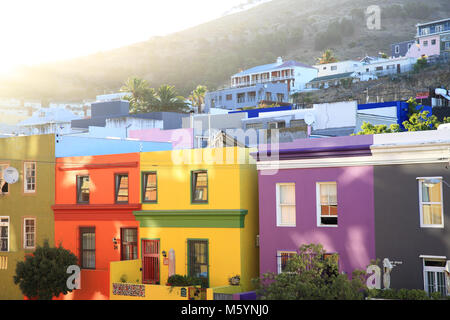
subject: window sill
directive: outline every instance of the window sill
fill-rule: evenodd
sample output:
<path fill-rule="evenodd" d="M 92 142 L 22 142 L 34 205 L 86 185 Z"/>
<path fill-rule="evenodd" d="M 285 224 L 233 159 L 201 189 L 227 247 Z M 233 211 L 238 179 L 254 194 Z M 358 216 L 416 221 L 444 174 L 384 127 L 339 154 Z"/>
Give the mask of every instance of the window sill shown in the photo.
<path fill-rule="evenodd" d="M 337 225 L 317 225 L 317 227 L 325 227 L 326 228 L 327 227 L 336 228 L 339 226 Z"/>
<path fill-rule="evenodd" d="M 421 225 L 420 228 L 431 228 L 444 229 L 444 226 L 442 225 Z"/>
<path fill-rule="evenodd" d="M 296 225 L 277 225 L 277 227 L 296 227 Z"/>

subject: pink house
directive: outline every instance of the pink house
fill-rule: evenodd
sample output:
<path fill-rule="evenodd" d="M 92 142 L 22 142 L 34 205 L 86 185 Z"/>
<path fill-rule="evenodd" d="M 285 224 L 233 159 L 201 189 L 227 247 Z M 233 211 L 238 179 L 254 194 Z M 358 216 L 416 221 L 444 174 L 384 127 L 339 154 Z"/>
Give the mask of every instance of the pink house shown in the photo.
<path fill-rule="evenodd" d="M 150 128 L 152 129 L 132 130 L 129 131 L 129 137 L 131 138 L 138 139 L 143 141 L 164 142 L 171 142 L 174 149 L 188 149 L 193 148 L 193 129 L 189 128 L 166 130 L 162 130 L 158 128 Z"/>
<path fill-rule="evenodd" d="M 433 35 L 419 38 L 416 43 L 411 46 L 406 55 L 408 57 L 419 58 L 423 55 L 429 56 L 436 55 L 440 54 L 440 35 Z"/>

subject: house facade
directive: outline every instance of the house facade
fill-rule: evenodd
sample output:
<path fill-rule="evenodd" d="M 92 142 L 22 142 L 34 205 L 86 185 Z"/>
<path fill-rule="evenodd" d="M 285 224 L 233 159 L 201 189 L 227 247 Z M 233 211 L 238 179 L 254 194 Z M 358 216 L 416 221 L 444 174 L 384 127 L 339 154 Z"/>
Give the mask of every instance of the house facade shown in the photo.
<path fill-rule="evenodd" d="M 270 272 L 281 273 L 289 256 L 296 253 L 301 244 L 321 243 L 327 253 L 337 253 L 339 257 L 339 269 L 350 275 L 354 269 L 364 269 L 375 256 L 373 178 L 373 167 L 369 165 L 359 166 L 345 165 L 346 161 L 354 157 L 370 155 L 370 146 L 372 142 L 372 136 L 355 136 L 321 139 L 304 139 L 280 145 L 279 160 L 265 160 L 262 156 L 264 150 L 260 147 L 258 157 L 258 178 L 260 221 L 260 273 Z"/>
<path fill-rule="evenodd" d="M 435 292 L 450 295 L 450 252 L 449 233 L 450 215 L 449 211 L 450 201 L 450 136 L 448 130 L 429 131 L 374 135 L 374 143 L 372 147 L 372 153 L 377 164 L 374 168 L 375 243 L 376 257 L 383 259 L 387 257 L 390 261 L 397 262 L 391 272 L 391 288 L 423 289 L 429 293 Z"/>
<path fill-rule="evenodd" d="M 33 253 L 37 245 L 43 245 L 44 240 L 48 240 L 50 246 L 54 246 L 54 221 L 51 206 L 54 202 L 54 194 L 55 168 L 54 161 L 55 139 L 54 135 L 35 135 L 18 137 L 0 138 L 0 300 L 23 299 L 23 295 L 18 286 L 14 284 L 13 280 L 16 270 L 17 263 L 25 260 L 25 256 Z M 17 183 L 8 184 L 5 180 L 5 170 L 11 167 L 15 168 L 19 174 Z"/>
<path fill-rule="evenodd" d="M 429 293 L 438 292 L 448 296 L 450 292 L 450 248 L 447 229 L 449 221 L 448 207 L 450 184 L 450 136 L 447 129 L 429 131 L 397 133 L 297 141 L 290 144 L 280 144 L 279 160 L 264 160 L 261 147 L 258 156 L 258 164 L 260 203 L 260 272 L 282 272 L 288 258 L 300 245 L 313 242 L 323 244 L 327 252 L 339 254 L 339 269 L 349 274 L 356 268 L 365 270 L 373 258 L 382 261 L 387 258 L 392 264 L 390 288 L 422 289 Z"/>
<path fill-rule="evenodd" d="M 98 300 L 109 299 L 109 263 L 113 261 L 130 260 L 137 259 L 137 252 L 138 222 L 134 219 L 133 211 L 140 210 L 141 206 L 139 197 L 140 193 L 139 183 L 140 179 L 140 171 L 139 167 L 140 159 L 139 153 L 58 158 L 55 170 L 56 181 L 55 204 L 53 208 L 55 220 L 55 243 L 73 252 L 78 258 L 78 262 L 81 269 L 81 289 L 76 290 L 58 299 L 83 300 Z"/>
<path fill-rule="evenodd" d="M 440 20 L 417 24 L 415 29 L 417 29 L 415 39 L 398 43 L 391 44 L 392 57 L 396 57 L 407 56 L 405 57 L 419 58 L 423 56 L 431 57 L 430 56 L 450 55 L 450 18 Z"/>
<path fill-rule="evenodd" d="M 205 111 L 212 107 L 231 109 L 235 109 L 245 107 L 252 107 L 257 106 L 263 102 L 268 105 L 276 103 L 288 103 L 290 94 L 304 89 L 306 84 L 312 79 L 317 77 L 317 69 L 311 66 L 292 60 L 284 62 L 280 56 L 275 63 L 257 66 L 240 72 L 231 76 L 231 86 L 225 89 L 207 93 L 205 97 Z"/>
<path fill-rule="evenodd" d="M 140 285 L 162 288 L 167 284 L 168 277 L 173 274 L 186 275 L 203 279 L 204 286 L 211 288 L 230 286 L 229 278 L 240 275 L 239 291 L 247 291 L 252 288 L 251 279 L 257 277 L 259 260 L 256 239 L 258 232 L 258 195 L 255 187 L 257 178 L 255 164 L 249 154 L 247 149 L 234 147 L 232 148 L 177 150 L 170 152 L 161 152 L 141 153 L 141 192 L 142 210 L 136 210 L 134 214 L 139 224 L 139 260 L 137 265 L 122 269 L 124 274 L 133 274 L 138 268 L 142 269 Z"/>

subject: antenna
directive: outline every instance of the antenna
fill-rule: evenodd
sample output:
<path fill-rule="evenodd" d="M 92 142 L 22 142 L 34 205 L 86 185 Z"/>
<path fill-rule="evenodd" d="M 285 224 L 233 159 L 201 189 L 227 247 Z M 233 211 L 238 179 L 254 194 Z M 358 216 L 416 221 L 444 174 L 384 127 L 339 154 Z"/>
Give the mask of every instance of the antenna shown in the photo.
<path fill-rule="evenodd" d="M 17 182 L 19 179 L 19 174 L 17 170 L 13 167 L 7 167 L 3 172 L 3 177 L 5 181 L 9 184 L 13 184 Z"/>

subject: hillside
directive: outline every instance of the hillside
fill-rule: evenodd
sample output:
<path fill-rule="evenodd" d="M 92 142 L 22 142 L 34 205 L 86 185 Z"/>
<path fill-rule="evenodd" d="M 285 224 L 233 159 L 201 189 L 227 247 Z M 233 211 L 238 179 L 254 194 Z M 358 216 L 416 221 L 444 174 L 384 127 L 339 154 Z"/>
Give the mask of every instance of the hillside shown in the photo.
<path fill-rule="evenodd" d="M 130 76 L 144 77 L 154 87 L 164 84 L 174 84 L 180 94 L 187 95 L 198 84 L 205 84 L 210 90 L 228 84 L 230 75 L 248 67 L 275 61 L 277 56 L 313 64 L 324 48 L 331 47 L 340 60 L 376 55 L 381 51 L 389 53 L 391 42 L 411 39 L 415 35 L 415 23 L 450 17 L 450 7 L 447 0 L 377 0 L 274 0 L 244 11 L 235 13 L 189 29 L 163 37 L 155 37 L 147 41 L 128 46 L 75 59 L 17 70 L 14 77 L 0 79 L 0 96 L 30 99 L 61 100 L 78 100 L 95 97 L 95 95 L 118 90 L 123 82 Z M 371 4 L 378 4 L 382 10 L 381 30 L 367 30 L 364 10 Z"/>

